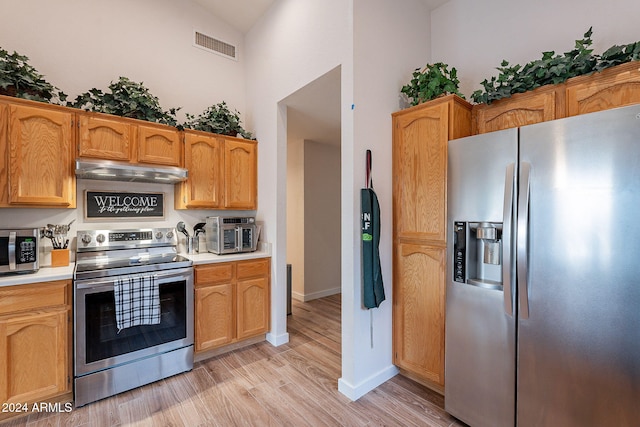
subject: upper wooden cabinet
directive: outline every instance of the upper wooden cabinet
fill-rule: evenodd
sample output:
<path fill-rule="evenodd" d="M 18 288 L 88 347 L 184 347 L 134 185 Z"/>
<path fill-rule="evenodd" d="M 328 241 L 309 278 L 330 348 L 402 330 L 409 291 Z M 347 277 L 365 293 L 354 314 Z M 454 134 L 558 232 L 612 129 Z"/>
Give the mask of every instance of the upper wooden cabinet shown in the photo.
<path fill-rule="evenodd" d="M 212 209 L 223 207 L 222 198 L 223 179 L 224 179 L 222 168 L 224 155 L 223 150 L 224 141 L 212 135 L 199 132 L 185 132 L 184 165 L 189 171 L 188 179 L 181 183 L 176 184 L 175 203 L 177 209 L 195 208 Z"/>
<path fill-rule="evenodd" d="M 256 209 L 257 205 L 257 145 L 256 141 L 225 137 L 224 146 L 224 207 L 230 209 Z"/>
<path fill-rule="evenodd" d="M 471 131 L 471 106 L 459 97 L 447 96 L 393 114 L 393 190 L 394 234 L 395 238 L 443 242 L 445 238 L 446 204 L 447 140 L 469 135 Z"/>
<path fill-rule="evenodd" d="M 136 161 L 139 163 L 164 165 L 171 166 L 182 166 L 182 149 L 180 133 L 178 130 L 167 126 L 148 124 L 140 124 L 138 127 L 138 138 L 137 157 Z"/>
<path fill-rule="evenodd" d="M 82 157 L 121 161 L 153 165 L 182 166 L 182 155 L 181 134 L 176 128 L 98 113 L 79 112 L 79 127 L 78 156 Z"/>
<path fill-rule="evenodd" d="M 175 209 L 199 208 L 204 209 L 222 209 L 255 210 L 257 206 L 257 141 L 248 140 L 188 130 L 184 132 L 185 136 L 185 145 L 184 150 L 185 166 L 189 171 L 189 178 L 184 182 L 176 184 L 175 203 Z"/>
<path fill-rule="evenodd" d="M 176 185 L 175 209 L 216 209 L 255 210 L 257 206 L 257 141 L 189 130 L 180 131 L 173 127 L 105 114 L 84 111 L 48 104 L 0 96 L 0 207 L 45 207 L 76 208 L 76 182 L 74 162 L 76 158 L 101 159 L 143 165 L 162 165 L 188 168 L 188 181 Z"/>
<path fill-rule="evenodd" d="M 561 84 L 544 86 L 529 92 L 514 95 L 510 98 L 502 99 L 491 104 L 477 104 L 473 106 L 473 133 L 478 134 L 516 127 L 634 104 L 640 103 L 640 62 L 636 61 L 606 69 L 601 72 L 572 78 Z"/>
<path fill-rule="evenodd" d="M 0 100 L 0 152 L 2 156 L 0 167 L 0 206 L 76 208 L 74 163 L 75 133 L 73 129 L 74 112 L 62 107 L 52 106 L 40 107 L 39 103 L 23 101 Z"/>
<path fill-rule="evenodd" d="M 640 103 L 640 62 L 636 61 L 610 68 L 594 75 L 577 77 L 568 81 L 566 85 L 566 110 L 567 116 L 572 116 Z"/>
<path fill-rule="evenodd" d="M 474 134 L 479 134 L 537 123 L 564 117 L 564 92 L 555 86 L 547 86 L 529 92 L 515 95 L 509 98 L 496 101 L 490 105 L 480 104 L 474 106 L 473 113 Z"/>
<path fill-rule="evenodd" d="M 132 149 L 135 139 L 135 126 L 128 122 L 116 119 L 110 116 L 87 113 L 80 113 L 79 118 L 78 156 L 82 157 L 104 159 L 120 161 L 131 161 L 132 157 Z"/>
<path fill-rule="evenodd" d="M 8 205 L 9 197 L 9 153 L 7 129 L 8 115 L 8 104 L 0 102 L 0 207 L 4 207 Z"/>

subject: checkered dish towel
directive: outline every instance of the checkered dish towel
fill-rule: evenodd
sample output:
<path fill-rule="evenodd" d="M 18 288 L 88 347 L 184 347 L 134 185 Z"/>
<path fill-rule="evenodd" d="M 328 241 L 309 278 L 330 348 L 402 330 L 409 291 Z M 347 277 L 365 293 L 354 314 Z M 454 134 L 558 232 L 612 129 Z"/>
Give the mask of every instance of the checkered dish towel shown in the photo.
<path fill-rule="evenodd" d="M 154 274 L 146 275 L 131 275 L 119 278 L 114 283 L 116 325 L 118 329 L 118 333 L 125 328 L 141 325 L 151 325 L 160 323 L 160 310 L 159 287 L 155 280 Z"/>

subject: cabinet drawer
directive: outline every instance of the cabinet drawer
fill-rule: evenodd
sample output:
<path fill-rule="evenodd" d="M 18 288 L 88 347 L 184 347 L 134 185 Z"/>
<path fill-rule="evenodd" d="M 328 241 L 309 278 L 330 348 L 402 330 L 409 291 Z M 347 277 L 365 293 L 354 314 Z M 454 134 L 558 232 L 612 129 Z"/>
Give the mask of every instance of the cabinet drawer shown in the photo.
<path fill-rule="evenodd" d="M 68 291 L 69 281 L 63 280 L 59 281 L 46 282 L 26 285 L 9 286 L 4 288 L 0 288 L 0 314 L 5 314 L 57 306 L 63 306 L 69 304 L 68 295 Z"/>
<path fill-rule="evenodd" d="M 269 272 L 269 259 L 267 258 L 255 260 L 239 262 L 237 268 L 237 276 L 238 280 L 254 277 L 259 277 L 268 276 Z"/>
<path fill-rule="evenodd" d="M 213 264 L 201 266 L 196 266 L 195 271 L 195 285 L 215 283 L 230 282 L 233 278 L 234 267 L 233 263 L 223 263 L 219 264 Z"/>

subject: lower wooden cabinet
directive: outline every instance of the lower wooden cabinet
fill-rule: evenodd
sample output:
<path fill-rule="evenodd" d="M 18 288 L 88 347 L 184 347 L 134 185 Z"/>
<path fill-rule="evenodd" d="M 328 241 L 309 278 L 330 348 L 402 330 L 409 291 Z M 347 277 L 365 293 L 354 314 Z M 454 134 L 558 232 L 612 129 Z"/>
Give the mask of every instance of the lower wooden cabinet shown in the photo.
<path fill-rule="evenodd" d="M 258 278 L 238 281 L 236 290 L 237 306 L 237 338 L 242 339 L 261 334 L 267 332 L 269 321 L 269 293 L 268 278 L 263 277 Z"/>
<path fill-rule="evenodd" d="M 204 285 L 195 289 L 196 307 L 195 317 L 196 321 L 195 341 L 196 343 L 196 351 L 201 351 L 221 346 L 232 342 L 235 337 L 235 313 L 233 301 L 234 301 L 234 285 L 231 283 L 216 284 Z"/>
<path fill-rule="evenodd" d="M 0 402 L 15 403 L 32 403 L 49 401 L 68 393 L 71 399 L 71 338 L 71 281 L 64 280 L 24 285 L 10 286 L 0 289 Z"/>
<path fill-rule="evenodd" d="M 393 333 L 394 339 L 394 364 L 408 372 L 420 380 L 425 380 L 437 386 L 444 386 L 445 296 L 445 270 L 446 248 L 442 246 L 433 246 L 403 243 L 396 246 L 396 265 L 401 274 L 395 274 L 394 281 Z"/>
<path fill-rule="evenodd" d="M 200 353 L 266 333 L 269 328 L 270 302 L 270 258 L 261 258 L 252 260 L 201 265 L 195 266 L 195 352 Z"/>

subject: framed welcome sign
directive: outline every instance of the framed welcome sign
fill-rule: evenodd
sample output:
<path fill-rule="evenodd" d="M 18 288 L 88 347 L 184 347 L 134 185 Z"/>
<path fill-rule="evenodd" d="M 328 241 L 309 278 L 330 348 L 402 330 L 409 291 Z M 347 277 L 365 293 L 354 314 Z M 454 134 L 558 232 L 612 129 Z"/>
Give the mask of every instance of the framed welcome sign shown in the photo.
<path fill-rule="evenodd" d="M 142 193 L 93 191 L 85 190 L 85 219 L 155 219 L 160 220 L 164 219 L 164 193 Z"/>

